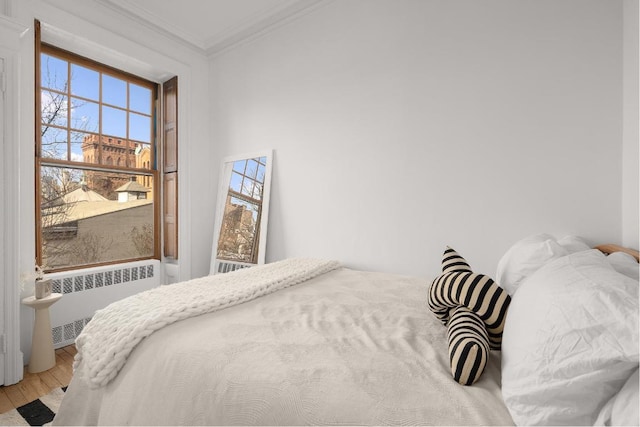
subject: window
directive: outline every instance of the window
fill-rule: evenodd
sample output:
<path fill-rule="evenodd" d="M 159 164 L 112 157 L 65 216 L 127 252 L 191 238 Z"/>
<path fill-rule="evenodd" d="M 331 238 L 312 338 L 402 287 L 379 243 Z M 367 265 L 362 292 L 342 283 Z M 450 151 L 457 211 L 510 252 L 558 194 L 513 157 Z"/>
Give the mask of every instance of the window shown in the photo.
<path fill-rule="evenodd" d="M 155 139 L 157 84 L 46 44 L 40 44 L 36 77 L 36 99 L 39 127 L 36 139 L 36 202 L 37 230 L 36 255 L 38 263 L 53 271 L 148 258 L 159 258 L 159 219 L 157 153 Z"/>

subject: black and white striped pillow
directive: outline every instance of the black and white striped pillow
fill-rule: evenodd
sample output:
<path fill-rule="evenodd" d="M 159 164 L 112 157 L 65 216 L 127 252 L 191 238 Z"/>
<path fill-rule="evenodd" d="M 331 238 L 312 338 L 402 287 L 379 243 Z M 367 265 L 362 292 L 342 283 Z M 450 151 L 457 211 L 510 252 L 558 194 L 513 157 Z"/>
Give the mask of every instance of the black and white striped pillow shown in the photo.
<path fill-rule="evenodd" d="M 443 256 L 443 274 L 435 278 L 430 287 L 428 303 L 432 312 L 446 325 L 449 319 L 449 310 L 458 306 L 466 307 L 478 315 L 484 322 L 488 333 L 491 349 L 499 350 L 501 346 L 502 333 L 507 310 L 511 299 L 509 295 L 488 276 L 472 272 L 467 262 L 452 248 L 447 247 Z"/>
<path fill-rule="evenodd" d="M 468 263 L 452 248 L 447 247 L 443 255 L 442 264 L 442 275 L 435 278 L 431 285 L 428 298 L 429 308 L 448 328 L 449 353 L 452 373 L 457 382 L 467 385 L 473 384 L 481 375 L 486 365 L 489 349 L 500 349 L 505 318 L 511 297 L 488 276 L 473 273 Z"/>
<path fill-rule="evenodd" d="M 463 306 L 459 306 L 451 310 L 447 333 L 450 365 L 453 378 L 459 383 L 465 385 L 472 385 L 482 374 L 486 366 L 489 355 L 489 341 L 483 321 L 473 312 Z"/>

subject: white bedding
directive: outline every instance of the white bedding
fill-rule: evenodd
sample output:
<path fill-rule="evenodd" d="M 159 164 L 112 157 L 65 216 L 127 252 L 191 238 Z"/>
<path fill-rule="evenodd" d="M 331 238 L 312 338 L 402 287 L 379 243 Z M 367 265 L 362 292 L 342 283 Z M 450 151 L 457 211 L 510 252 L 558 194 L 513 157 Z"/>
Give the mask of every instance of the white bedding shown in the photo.
<path fill-rule="evenodd" d="M 294 258 L 224 275 L 207 276 L 169 286 L 161 286 L 116 302 L 96 312 L 90 323 L 76 341 L 78 353 L 74 361 L 74 374 L 80 377 L 93 388 L 104 386 L 115 377 L 124 364 L 132 349 L 144 338 L 167 325 L 181 320 L 230 307 L 297 284 L 338 267 L 338 262 L 313 259 Z"/>
<path fill-rule="evenodd" d="M 502 395 L 514 421 L 520 425 L 639 425 L 638 410 L 638 366 L 639 266 L 635 258 L 623 252 L 615 252 L 607 256 L 597 250 L 592 250 L 580 236 L 568 236 L 558 239 L 548 234 L 538 234 L 519 240 L 507 251 L 498 264 L 497 278 L 510 291 L 512 298 L 502 339 Z"/>
<path fill-rule="evenodd" d="M 94 389 L 74 375 L 53 425 L 238 425 L 291 425 L 320 424 L 395 425 L 402 424 L 437 425 L 509 425 L 513 422 L 501 398 L 499 352 L 491 352 L 491 359 L 482 378 L 471 387 L 460 386 L 451 376 L 447 356 L 446 329 L 426 307 L 428 280 L 339 268 L 298 285 L 219 311 L 179 321 L 153 333 L 136 346 L 118 375 L 106 386 Z"/>
<path fill-rule="evenodd" d="M 638 331 L 639 317 L 638 282 L 616 271 L 610 264 L 606 256 L 597 250 L 588 250 L 561 257 L 549 262 L 523 281 L 510 305 L 503 336 L 502 356 L 503 396 L 515 422 L 521 425 L 593 425 L 606 402 L 616 395 L 633 372 L 638 369 L 639 351 Z"/>

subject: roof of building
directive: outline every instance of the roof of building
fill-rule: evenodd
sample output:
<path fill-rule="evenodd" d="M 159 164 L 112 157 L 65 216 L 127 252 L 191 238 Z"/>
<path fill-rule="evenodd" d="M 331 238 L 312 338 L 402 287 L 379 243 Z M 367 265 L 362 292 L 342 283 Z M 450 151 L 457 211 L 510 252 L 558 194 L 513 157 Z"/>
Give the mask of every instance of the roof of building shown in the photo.
<path fill-rule="evenodd" d="M 66 194 L 62 198 L 65 203 L 82 202 L 97 201 L 107 201 L 109 200 L 96 192 L 87 188 L 86 186 L 81 186 L 76 189 Z"/>
<path fill-rule="evenodd" d="M 43 210 L 44 216 L 48 217 L 44 222 L 46 227 L 58 225 L 108 214 L 124 210 L 153 204 L 153 199 L 138 199 L 124 202 L 112 201 L 107 199 L 98 201 L 85 201 L 69 204 L 65 209 L 59 206 L 52 208 Z"/>
<path fill-rule="evenodd" d="M 116 188 L 115 192 L 130 192 L 143 193 L 150 192 L 151 190 L 143 186 L 137 182 L 132 180 L 121 186 L 117 189 Z"/>

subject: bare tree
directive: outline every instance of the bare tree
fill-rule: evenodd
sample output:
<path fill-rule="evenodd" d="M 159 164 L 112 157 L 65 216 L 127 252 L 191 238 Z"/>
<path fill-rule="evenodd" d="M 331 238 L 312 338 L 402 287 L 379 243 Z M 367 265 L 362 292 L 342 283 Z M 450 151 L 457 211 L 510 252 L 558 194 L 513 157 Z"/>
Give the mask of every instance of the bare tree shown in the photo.
<path fill-rule="evenodd" d="M 88 264 L 103 261 L 101 255 L 110 249 L 113 244 L 113 239 L 102 236 L 99 236 L 94 233 L 86 233 L 73 240 L 73 243 L 68 245 L 66 249 L 69 257 L 76 264 Z"/>
<path fill-rule="evenodd" d="M 154 252 L 154 247 L 153 226 L 150 224 L 143 224 L 140 229 L 134 226 L 131 232 L 131 237 L 135 248 L 137 252 L 136 256 L 151 256 Z"/>

